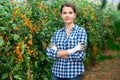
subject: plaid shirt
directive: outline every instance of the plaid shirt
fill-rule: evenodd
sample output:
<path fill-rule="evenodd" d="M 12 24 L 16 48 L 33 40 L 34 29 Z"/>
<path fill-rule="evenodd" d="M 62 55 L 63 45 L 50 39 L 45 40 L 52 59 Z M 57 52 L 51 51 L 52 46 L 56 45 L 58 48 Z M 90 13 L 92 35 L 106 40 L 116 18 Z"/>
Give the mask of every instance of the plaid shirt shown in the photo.
<path fill-rule="evenodd" d="M 69 35 L 67 36 L 66 37 L 65 27 L 61 28 L 61 29 L 56 31 L 53 36 L 51 40 L 51 42 L 55 43 L 57 47 L 57 50 L 52 50 L 54 49 L 47 48 L 46 51 L 47 56 L 51 59 L 54 59 L 54 63 L 52 69 L 52 73 L 58 77 L 63 78 L 70 78 L 77 77 L 75 76 L 82 74 L 80 73 L 84 72 L 84 69 L 83 60 L 85 56 L 85 51 L 81 51 L 77 52 L 74 54 L 72 54 L 68 55 L 68 59 L 63 58 L 59 58 L 58 59 L 57 54 L 58 50 L 59 50 L 65 50 L 71 49 L 76 46 L 79 42 L 83 42 L 87 43 L 87 35 L 85 29 L 76 25 L 74 25 L 74 26 L 71 30 Z"/>

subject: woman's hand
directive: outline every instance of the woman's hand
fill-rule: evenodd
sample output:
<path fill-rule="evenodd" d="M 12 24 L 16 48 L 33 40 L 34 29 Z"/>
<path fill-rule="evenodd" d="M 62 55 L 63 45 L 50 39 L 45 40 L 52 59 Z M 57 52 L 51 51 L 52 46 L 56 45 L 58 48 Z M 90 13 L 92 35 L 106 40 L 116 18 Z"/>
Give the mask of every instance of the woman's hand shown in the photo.
<path fill-rule="evenodd" d="M 84 51 L 86 49 L 86 45 L 83 43 L 79 43 L 79 44 L 74 47 L 74 48 L 66 50 L 68 51 L 68 54 L 73 54 L 78 51 Z"/>
<path fill-rule="evenodd" d="M 50 48 L 54 50 L 57 50 L 57 45 L 56 47 L 55 43 L 51 43 L 53 42 L 49 43 L 48 48 Z"/>

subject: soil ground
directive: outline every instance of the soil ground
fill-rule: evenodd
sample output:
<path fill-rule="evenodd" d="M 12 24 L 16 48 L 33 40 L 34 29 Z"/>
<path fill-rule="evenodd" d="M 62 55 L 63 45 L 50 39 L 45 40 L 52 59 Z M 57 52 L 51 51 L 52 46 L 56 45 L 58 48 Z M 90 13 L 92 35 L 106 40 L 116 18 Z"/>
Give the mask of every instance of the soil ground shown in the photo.
<path fill-rule="evenodd" d="M 83 73 L 82 78 L 82 80 L 120 80 L 120 51 L 115 51 L 108 50 L 104 51 L 104 53 L 105 55 L 109 55 L 113 57 L 112 59 L 106 59 L 103 61 L 102 61 L 91 67 Z"/>

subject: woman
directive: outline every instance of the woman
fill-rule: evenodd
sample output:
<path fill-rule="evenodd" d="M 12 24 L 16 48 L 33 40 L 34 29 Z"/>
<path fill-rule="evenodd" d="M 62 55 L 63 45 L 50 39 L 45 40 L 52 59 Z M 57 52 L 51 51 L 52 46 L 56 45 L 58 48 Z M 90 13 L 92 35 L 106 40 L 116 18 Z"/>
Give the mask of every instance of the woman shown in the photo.
<path fill-rule="evenodd" d="M 76 11 L 75 6 L 71 3 L 65 3 L 61 6 L 60 13 L 61 11 L 61 16 L 63 20 L 65 25 L 59 30 L 55 31 L 53 36 L 52 37 L 51 42 L 47 48 L 46 53 L 48 57 L 49 58 L 54 60 L 54 63 L 52 69 L 52 80 L 80 80 L 80 76 L 84 71 L 83 58 L 84 60 L 85 54 L 85 49 L 87 41 L 87 36 L 86 32 L 84 28 L 77 26 L 79 25 L 74 24 L 74 20 L 76 16 Z"/>

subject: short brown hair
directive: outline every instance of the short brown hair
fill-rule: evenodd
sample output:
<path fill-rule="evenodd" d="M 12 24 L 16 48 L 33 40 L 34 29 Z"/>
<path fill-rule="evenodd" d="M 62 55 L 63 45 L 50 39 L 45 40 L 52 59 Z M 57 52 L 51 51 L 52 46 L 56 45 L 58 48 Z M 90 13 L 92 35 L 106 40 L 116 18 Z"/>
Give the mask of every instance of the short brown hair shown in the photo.
<path fill-rule="evenodd" d="M 71 4 L 73 3 L 66 2 L 65 3 L 61 5 L 60 11 L 62 14 L 62 11 L 63 7 L 68 6 L 66 7 L 71 7 L 73 9 L 74 13 L 76 13 L 76 9 L 75 5 Z"/>

